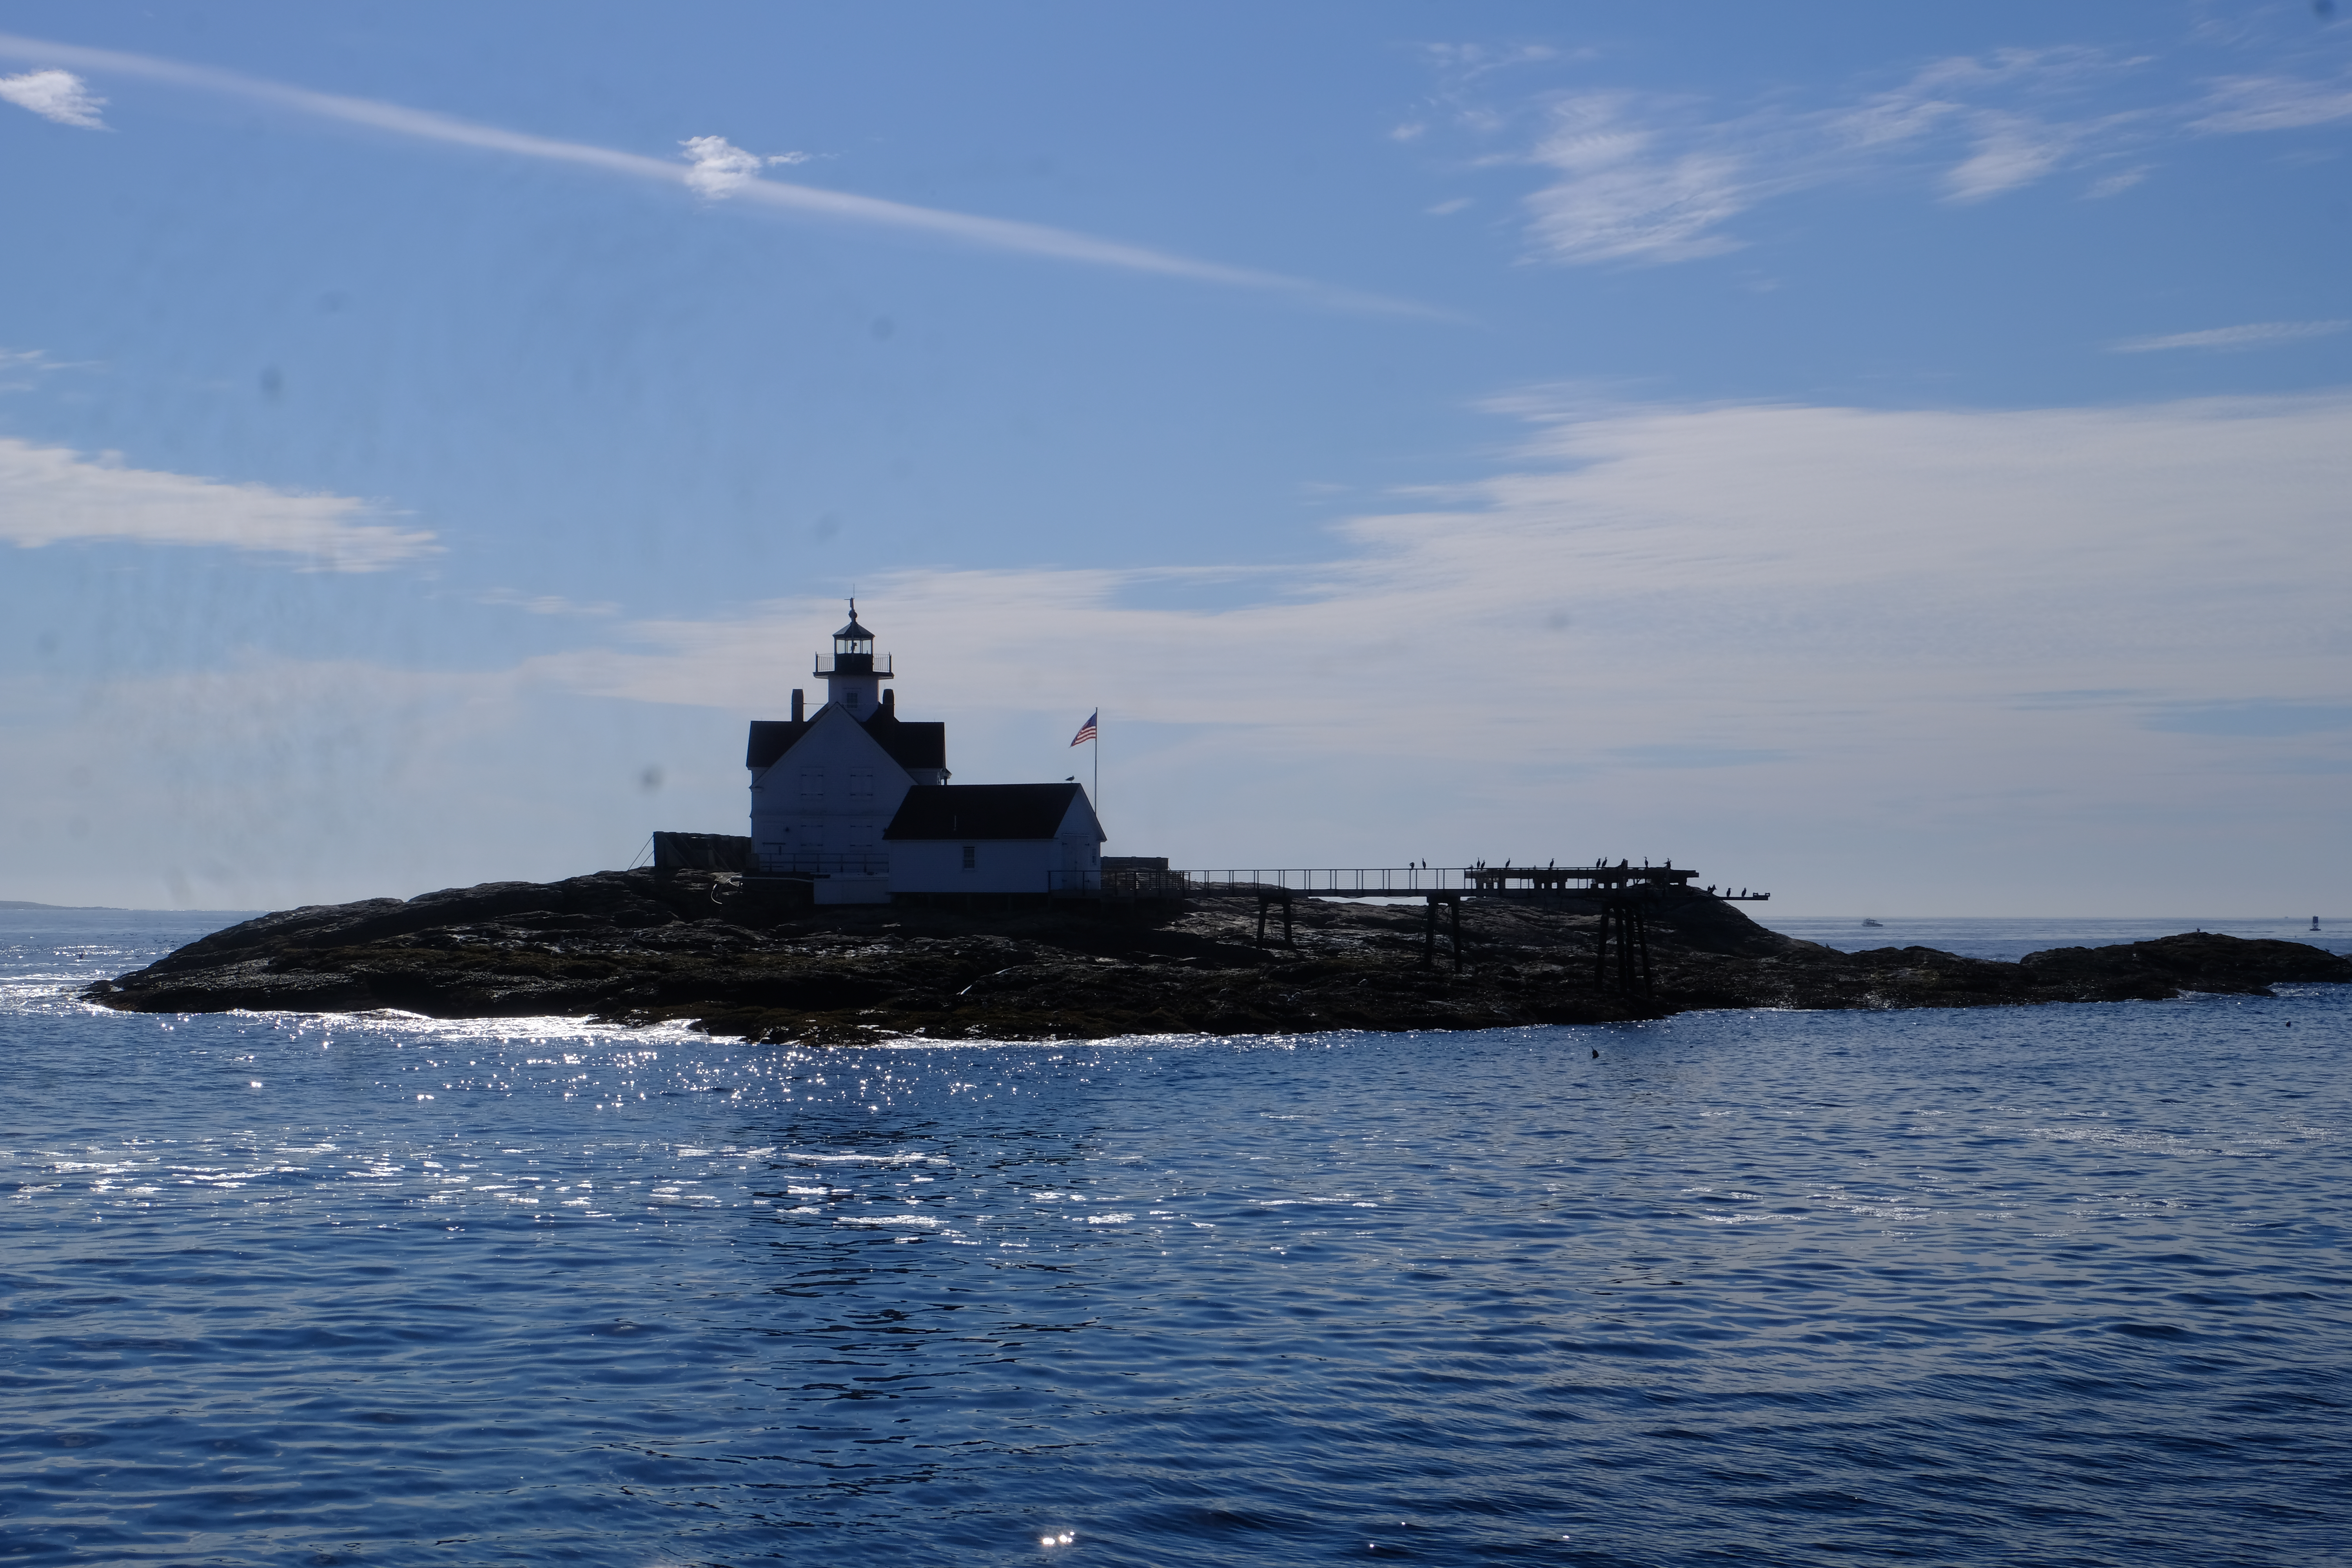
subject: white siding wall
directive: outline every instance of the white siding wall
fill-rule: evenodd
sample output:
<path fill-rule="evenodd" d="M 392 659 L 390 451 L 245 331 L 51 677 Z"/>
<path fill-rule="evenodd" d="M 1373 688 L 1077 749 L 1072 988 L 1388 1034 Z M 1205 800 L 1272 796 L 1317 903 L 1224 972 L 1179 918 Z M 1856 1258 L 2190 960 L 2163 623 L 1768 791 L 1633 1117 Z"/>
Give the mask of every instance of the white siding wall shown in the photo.
<path fill-rule="evenodd" d="M 1089 799 L 1082 787 L 1075 798 L 1057 831 L 1056 837 L 1063 848 L 1060 869 L 1098 871 L 1104 836 Z"/>
<path fill-rule="evenodd" d="M 788 857 L 821 857 L 826 869 L 843 856 L 869 856 L 879 865 L 887 852 L 880 837 L 913 781 L 848 713 L 829 705 L 819 710 L 808 733 L 773 765 L 753 776 L 751 784 L 751 835 L 754 855 L 763 861 Z"/>
<path fill-rule="evenodd" d="M 1049 890 L 1049 871 L 1099 870 L 1099 832 L 1083 792 L 1076 798 L 1053 838 L 1021 840 L 899 840 L 889 843 L 891 892 L 992 892 L 1043 893 Z M 967 870 L 962 864 L 966 845 L 973 850 L 974 866 Z"/>
<path fill-rule="evenodd" d="M 1054 840 L 902 840 L 890 843 L 890 886 L 892 892 L 935 892 L 1043 893 L 1048 890 L 1047 869 L 1059 869 L 1059 845 Z M 962 868 L 962 850 L 967 842 L 974 850 L 975 868 Z"/>

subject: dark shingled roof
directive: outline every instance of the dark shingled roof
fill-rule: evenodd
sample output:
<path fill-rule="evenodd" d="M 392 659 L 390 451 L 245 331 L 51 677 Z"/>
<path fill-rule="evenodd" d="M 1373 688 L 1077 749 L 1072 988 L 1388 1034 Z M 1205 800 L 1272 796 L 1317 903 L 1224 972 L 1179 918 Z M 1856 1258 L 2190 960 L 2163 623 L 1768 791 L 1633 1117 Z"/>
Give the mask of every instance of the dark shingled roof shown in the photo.
<path fill-rule="evenodd" d="M 863 722 L 865 730 L 895 762 L 908 771 L 945 768 L 944 722 L 905 722 L 886 708 Z M 789 721 L 753 721 L 750 726 L 745 765 L 752 770 L 768 768 L 795 745 L 815 721 L 812 719 L 798 723 Z"/>
<path fill-rule="evenodd" d="M 908 722 L 898 720 L 892 710 L 884 708 L 864 722 L 866 730 L 901 767 L 908 770 L 945 768 L 944 722 L 938 721 Z"/>
<path fill-rule="evenodd" d="M 1054 837 L 1081 789 L 1076 783 L 972 785 L 919 785 L 911 788 L 882 837 L 887 840 L 951 839 L 1043 839 Z"/>
<path fill-rule="evenodd" d="M 745 766 L 753 769 L 762 769 L 771 765 L 796 743 L 808 728 L 808 721 L 751 721 Z"/>

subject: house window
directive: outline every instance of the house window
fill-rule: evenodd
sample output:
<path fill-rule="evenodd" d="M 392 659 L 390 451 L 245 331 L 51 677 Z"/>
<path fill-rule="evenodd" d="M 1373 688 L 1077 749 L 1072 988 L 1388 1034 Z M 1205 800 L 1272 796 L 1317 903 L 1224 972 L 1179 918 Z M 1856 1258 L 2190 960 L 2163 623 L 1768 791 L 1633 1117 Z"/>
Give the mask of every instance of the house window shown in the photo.
<path fill-rule="evenodd" d="M 874 826 L 870 823 L 852 823 L 848 829 L 848 842 L 851 848 L 856 850 L 870 850 L 874 841 Z"/>
<path fill-rule="evenodd" d="M 968 870 L 976 868 L 976 845 L 964 845 L 961 849 L 961 868 Z"/>
<path fill-rule="evenodd" d="M 801 794 L 810 796 L 822 796 L 824 793 L 824 772 L 821 769 L 803 770 L 801 775 Z"/>
<path fill-rule="evenodd" d="M 847 793 L 854 799 L 862 797 L 870 799 L 875 795 L 874 773 L 871 770 L 850 770 L 847 775 Z"/>

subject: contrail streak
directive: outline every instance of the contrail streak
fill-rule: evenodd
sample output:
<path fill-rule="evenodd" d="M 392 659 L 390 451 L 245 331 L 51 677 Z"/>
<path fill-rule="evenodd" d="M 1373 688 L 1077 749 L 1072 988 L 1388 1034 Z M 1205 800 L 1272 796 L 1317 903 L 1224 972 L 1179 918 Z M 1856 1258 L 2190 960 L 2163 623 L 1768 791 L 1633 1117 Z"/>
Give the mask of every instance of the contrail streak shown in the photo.
<path fill-rule="evenodd" d="M 787 213 L 932 236 L 982 247 L 1238 288 L 1286 293 L 1328 306 L 1377 313 L 1454 320 L 1452 312 L 1265 271 L 1237 268 L 1045 226 L 937 209 L 755 177 L 732 187 L 729 198 L 758 204 Z M 640 180 L 686 186 L 692 164 L 517 132 L 378 100 L 320 92 L 226 70 L 134 54 L 0 34 L 0 57 L 142 79 L 221 94 L 404 137 L 589 168 Z"/>

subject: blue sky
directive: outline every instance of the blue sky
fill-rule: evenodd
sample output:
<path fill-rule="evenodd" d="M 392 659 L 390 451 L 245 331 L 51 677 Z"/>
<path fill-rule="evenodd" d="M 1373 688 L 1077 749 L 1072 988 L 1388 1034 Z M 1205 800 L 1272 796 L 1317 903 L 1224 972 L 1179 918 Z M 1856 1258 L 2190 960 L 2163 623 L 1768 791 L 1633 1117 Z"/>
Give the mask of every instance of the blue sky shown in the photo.
<path fill-rule="evenodd" d="M 2304 0 L 2275 5 L 968 6 L 10 6 L 0 42 L 0 898 L 242 908 L 625 864 L 654 826 L 740 831 L 743 721 L 779 713 L 852 589 L 900 668 L 905 710 L 950 721 L 950 763 L 967 782 L 1085 774 L 1067 734 L 1100 705 L 1110 848 L 1209 866 L 1670 855 L 1809 912 L 2280 914 L 2343 910 L 2352 726 L 2346 497 L 2352 494 L 2352 21 Z"/>

